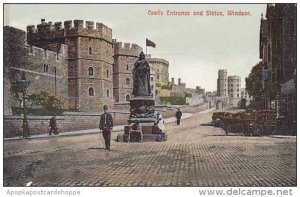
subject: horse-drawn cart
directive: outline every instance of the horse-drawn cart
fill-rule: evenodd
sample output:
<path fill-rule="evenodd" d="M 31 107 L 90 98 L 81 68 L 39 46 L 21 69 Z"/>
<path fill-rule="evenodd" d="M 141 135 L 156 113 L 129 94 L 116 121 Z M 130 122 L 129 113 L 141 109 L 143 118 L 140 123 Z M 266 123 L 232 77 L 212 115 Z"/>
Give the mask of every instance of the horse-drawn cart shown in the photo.
<path fill-rule="evenodd" d="M 232 112 L 217 112 L 213 113 L 212 120 L 216 127 L 220 127 L 225 130 L 226 134 L 231 133 L 242 133 L 249 136 L 256 135 L 268 135 L 276 133 L 276 128 L 278 124 L 278 120 L 276 118 L 276 112 L 269 110 L 263 110 L 261 111 L 255 111 L 249 112 L 243 111 L 234 113 Z"/>

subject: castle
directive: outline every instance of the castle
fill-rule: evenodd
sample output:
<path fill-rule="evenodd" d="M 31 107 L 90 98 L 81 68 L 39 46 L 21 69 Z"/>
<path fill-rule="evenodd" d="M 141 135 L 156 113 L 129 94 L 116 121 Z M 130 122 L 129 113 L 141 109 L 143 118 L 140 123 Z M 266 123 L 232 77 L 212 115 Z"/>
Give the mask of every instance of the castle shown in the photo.
<path fill-rule="evenodd" d="M 27 91 L 28 94 L 32 94 L 42 92 L 42 91 L 47 92 L 51 95 L 57 96 L 64 104 L 66 109 L 69 103 L 68 88 L 68 64 L 67 60 L 68 54 L 68 46 L 63 44 L 59 45 L 57 53 L 34 46 L 26 45 L 26 32 L 15 28 L 6 26 L 4 29 L 4 93 L 4 114 L 8 115 L 12 114 L 12 107 L 16 107 L 20 105 L 13 97 L 13 93 L 11 90 L 13 82 L 18 80 L 21 78 L 22 72 L 26 72 L 26 77 L 31 83 Z"/>
<path fill-rule="evenodd" d="M 21 78 L 21 72 L 25 72 L 27 79 L 31 81 L 30 85 L 27 92 L 29 94 L 42 92 L 43 91 L 56 96 L 64 103 L 64 108 L 76 111 L 98 112 L 102 110 L 103 105 L 107 105 L 112 109 L 116 103 L 129 103 L 129 100 L 132 96 L 132 71 L 134 64 L 143 48 L 135 44 L 117 42 L 112 37 L 112 29 L 100 23 L 96 23 L 89 21 L 77 20 L 51 23 L 42 19 L 40 24 L 36 26 L 31 25 L 27 26 L 27 32 L 13 27 L 5 26 L 4 29 L 4 96 L 5 114 L 9 115 L 12 114 L 11 107 L 20 105 L 14 99 L 10 92 L 11 87 L 11 83 Z M 151 84 L 152 92 L 155 98 L 156 69 L 155 65 L 150 64 L 151 70 Z M 168 68 L 164 72 L 168 77 Z"/>
<path fill-rule="evenodd" d="M 56 52 L 58 52 L 60 44 L 64 44 L 68 46 L 68 79 L 69 109 L 73 110 L 88 111 L 98 111 L 102 108 L 104 104 L 109 105 L 111 108 L 113 104 L 113 54 L 112 29 L 109 28 L 101 23 L 96 23 L 96 29 L 93 21 L 86 21 L 84 26 L 84 20 L 64 21 L 64 29 L 61 22 L 55 22 L 53 26 L 51 22 L 46 23 L 43 18 L 37 28 L 33 26 L 27 26 L 27 40 L 28 44 Z"/>

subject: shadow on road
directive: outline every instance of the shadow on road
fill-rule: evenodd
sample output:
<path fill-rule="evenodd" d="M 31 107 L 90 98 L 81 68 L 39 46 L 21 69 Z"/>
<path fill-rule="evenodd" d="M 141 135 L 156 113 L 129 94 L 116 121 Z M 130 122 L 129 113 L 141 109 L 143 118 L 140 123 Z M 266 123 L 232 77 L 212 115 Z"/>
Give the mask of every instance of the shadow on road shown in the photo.
<path fill-rule="evenodd" d="M 106 150 L 104 148 L 96 147 L 92 147 L 88 148 L 88 150 Z"/>
<path fill-rule="evenodd" d="M 208 123 L 203 123 L 199 125 L 201 126 L 214 126 L 214 123 L 210 122 L 206 122 Z"/>

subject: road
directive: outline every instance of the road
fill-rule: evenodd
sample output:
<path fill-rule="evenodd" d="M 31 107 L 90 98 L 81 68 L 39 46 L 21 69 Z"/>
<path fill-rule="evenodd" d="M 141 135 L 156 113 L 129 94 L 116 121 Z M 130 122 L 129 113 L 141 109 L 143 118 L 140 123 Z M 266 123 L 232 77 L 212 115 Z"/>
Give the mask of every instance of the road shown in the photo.
<path fill-rule="evenodd" d="M 32 186 L 296 186 L 296 137 L 272 137 L 268 136 L 262 137 L 226 136 L 223 130 L 206 125 L 211 119 L 212 111 L 202 113 L 194 113 L 192 117 L 183 120 L 181 125 L 177 126 L 175 122 L 167 124 L 166 129 L 168 133 L 168 141 L 164 142 L 127 143 L 112 141 L 110 152 L 103 149 L 104 143 L 101 134 L 93 134 L 77 136 L 68 136 L 26 140 L 4 141 L 4 186 L 23 186 L 32 181 Z M 117 135 L 122 132 L 113 132 L 111 139 L 115 140 Z"/>

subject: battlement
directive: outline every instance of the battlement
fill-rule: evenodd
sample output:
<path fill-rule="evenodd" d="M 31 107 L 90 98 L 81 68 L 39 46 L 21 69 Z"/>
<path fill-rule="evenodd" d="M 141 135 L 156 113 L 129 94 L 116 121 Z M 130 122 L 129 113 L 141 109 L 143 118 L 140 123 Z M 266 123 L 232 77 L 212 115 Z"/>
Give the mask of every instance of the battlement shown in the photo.
<path fill-rule="evenodd" d="M 39 24 L 35 27 L 34 25 L 28 25 L 27 28 L 27 32 L 28 36 L 30 39 L 49 38 L 49 39 L 55 37 L 55 38 L 72 36 L 84 36 L 88 37 L 101 38 L 106 40 L 110 42 L 112 41 L 112 29 L 99 22 L 95 23 L 91 21 L 75 20 L 70 20 L 62 22 L 55 22 L 54 25 L 51 21 L 49 22 L 45 22 L 45 19 L 41 19 L 41 24 Z M 63 26 L 62 24 L 64 24 L 64 28 Z"/>
<path fill-rule="evenodd" d="M 33 56 L 37 58 L 46 59 L 54 61 L 62 61 L 62 60 L 67 58 L 68 56 L 68 46 L 62 43 L 59 52 L 60 53 L 58 53 L 34 46 L 27 45 L 25 46 L 28 53 L 28 54 Z"/>
<path fill-rule="evenodd" d="M 114 42 L 114 54 L 117 55 L 123 55 L 134 56 L 139 57 L 140 52 L 144 51 L 143 50 L 143 48 L 136 44 L 132 43 L 133 44 L 128 43 L 116 42 Z"/>
<path fill-rule="evenodd" d="M 167 60 L 160 58 L 151 58 L 151 55 L 149 59 L 148 57 L 147 59 L 149 62 L 150 63 L 154 64 L 152 63 L 166 64 L 164 65 L 169 66 L 169 62 Z"/>

